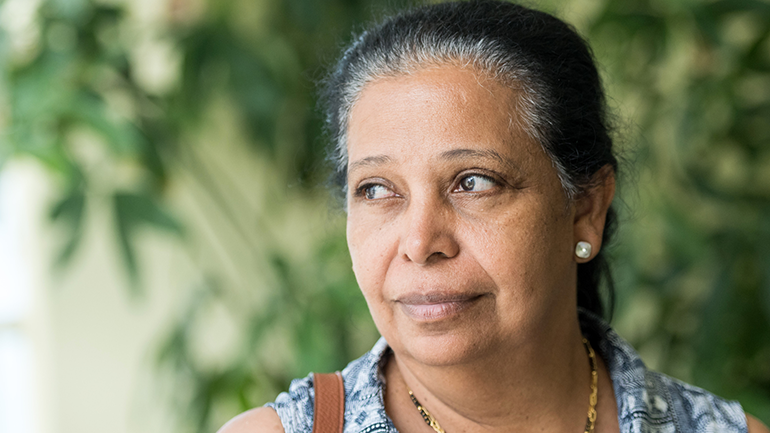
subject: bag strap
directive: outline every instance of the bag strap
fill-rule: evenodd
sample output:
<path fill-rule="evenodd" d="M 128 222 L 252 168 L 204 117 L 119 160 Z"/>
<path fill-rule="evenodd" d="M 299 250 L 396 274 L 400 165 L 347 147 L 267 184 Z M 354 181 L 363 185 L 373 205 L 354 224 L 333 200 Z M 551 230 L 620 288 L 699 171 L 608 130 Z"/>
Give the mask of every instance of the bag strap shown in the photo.
<path fill-rule="evenodd" d="M 335 373 L 320 374 L 316 373 L 313 374 L 313 384 L 315 392 L 314 407 L 313 433 L 342 433 L 344 420 L 344 407 L 345 399 L 343 378 L 339 371 Z"/>

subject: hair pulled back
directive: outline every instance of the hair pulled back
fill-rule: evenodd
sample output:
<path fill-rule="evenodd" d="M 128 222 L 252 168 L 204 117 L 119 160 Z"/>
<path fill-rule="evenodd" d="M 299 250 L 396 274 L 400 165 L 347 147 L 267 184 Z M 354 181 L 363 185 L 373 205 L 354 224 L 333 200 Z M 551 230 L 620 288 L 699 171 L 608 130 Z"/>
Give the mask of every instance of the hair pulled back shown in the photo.
<path fill-rule="evenodd" d="M 594 185 L 598 171 L 608 164 L 615 172 L 618 168 L 607 118 L 605 97 L 591 51 L 584 40 L 568 25 L 551 15 L 508 2 L 489 0 L 464 1 L 418 7 L 393 16 L 360 34 L 346 50 L 325 82 L 322 101 L 326 117 L 326 126 L 333 145 L 330 157 L 335 166 L 333 181 L 344 192 L 347 179 L 347 131 L 350 112 L 366 84 L 381 78 L 408 75 L 428 67 L 450 64 L 469 68 L 516 90 L 517 100 L 512 101 L 523 124 L 518 125 L 540 143 L 557 171 L 566 199 L 574 200 Z M 606 312 L 611 313 L 614 300 L 614 287 L 605 254 L 602 250 L 592 261 L 578 265 L 578 306 L 602 316 L 605 312 L 599 288 L 602 279 L 606 284 L 609 303 Z M 614 209 L 610 208 L 605 222 L 603 244 L 608 243 L 615 229 L 616 217 Z"/>

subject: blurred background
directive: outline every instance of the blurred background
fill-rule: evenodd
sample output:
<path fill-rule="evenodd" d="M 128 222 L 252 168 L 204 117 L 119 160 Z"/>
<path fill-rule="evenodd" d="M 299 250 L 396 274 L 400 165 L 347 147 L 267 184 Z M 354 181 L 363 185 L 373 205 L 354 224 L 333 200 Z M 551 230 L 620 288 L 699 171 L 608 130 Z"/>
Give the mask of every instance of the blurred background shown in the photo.
<path fill-rule="evenodd" d="M 344 236 L 344 214 L 325 189 L 324 138 L 315 102 L 316 83 L 344 45 L 363 24 L 404 5 L 399 0 L 7 0 L 0 2 L 0 433 L 213 432 L 234 414 L 273 399 L 295 376 L 338 369 L 370 348 L 377 335 L 351 272 Z M 545 0 L 531 4 L 569 21 L 589 40 L 598 59 L 618 128 L 618 146 L 625 161 L 619 200 L 620 232 L 611 248 L 618 291 L 613 325 L 637 348 L 649 366 L 742 403 L 745 409 L 770 424 L 770 2 L 753 0 Z"/>

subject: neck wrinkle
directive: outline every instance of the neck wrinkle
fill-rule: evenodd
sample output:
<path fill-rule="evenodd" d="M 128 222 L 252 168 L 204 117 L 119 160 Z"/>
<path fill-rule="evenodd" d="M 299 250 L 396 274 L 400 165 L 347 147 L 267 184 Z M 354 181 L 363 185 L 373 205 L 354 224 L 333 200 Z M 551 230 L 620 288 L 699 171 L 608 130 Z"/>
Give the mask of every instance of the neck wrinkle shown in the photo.
<path fill-rule="evenodd" d="M 590 365 L 582 341 L 578 322 L 576 317 L 571 329 L 549 344 L 543 344 L 542 340 L 530 339 L 535 342 L 524 347 L 511 348 L 468 365 L 438 367 L 421 365 L 413 360 L 402 358 L 394 353 L 390 359 L 393 365 L 388 384 L 404 395 L 395 397 L 408 400 L 416 414 L 406 388 L 411 388 L 418 400 L 436 419 L 448 433 L 463 431 L 510 431 L 514 428 L 521 432 L 546 429 L 556 431 L 573 431 L 575 425 L 583 426 L 587 415 L 590 389 Z"/>

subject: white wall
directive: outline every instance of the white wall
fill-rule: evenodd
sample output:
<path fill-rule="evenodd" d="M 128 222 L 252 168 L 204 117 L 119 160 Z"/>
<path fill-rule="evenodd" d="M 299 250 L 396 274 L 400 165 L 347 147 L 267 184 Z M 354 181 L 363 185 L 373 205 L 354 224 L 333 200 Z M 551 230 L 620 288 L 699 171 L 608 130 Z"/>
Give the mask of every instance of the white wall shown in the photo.
<path fill-rule="evenodd" d="M 172 417 L 153 370 L 153 349 L 174 311 L 180 275 L 185 275 L 174 241 L 154 235 L 141 243 L 147 296 L 132 300 L 125 284 L 126 279 L 115 246 L 113 229 L 105 209 L 89 209 L 88 229 L 73 263 L 63 271 L 52 274 L 51 262 L 61 242 L 61 234 L 46 221 L 52 184 L 42 170 L 31 161 L 13 161 L 0 174 L 0 433 L 38 433 L 167 432 L 171 430 Z"/>

